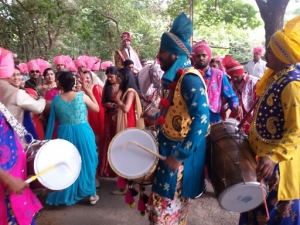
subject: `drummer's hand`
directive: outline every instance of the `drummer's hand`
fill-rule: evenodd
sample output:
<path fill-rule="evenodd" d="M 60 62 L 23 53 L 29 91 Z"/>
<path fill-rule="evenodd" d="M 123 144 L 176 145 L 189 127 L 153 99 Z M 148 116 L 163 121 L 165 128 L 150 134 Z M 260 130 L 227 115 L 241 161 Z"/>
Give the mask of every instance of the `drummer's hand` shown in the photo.
<path fill-rule="evenodd" d="M 5 183 L 6 183 L 6 185 L 10 193 L 11 192 L 17 194 L 22 194 L 24 190 L 28 187 L 29 187 L 29 184 L 22 180 L 18 178 L 11 176 L 10 176 Z"/>
<path fill-rule="evenodd" d="M 238 106 L 237 111 L 238 118 L 239 116 L 242 120 L 244 116 L 243 115 L 243 110 L 242 106 Z"/>
<path fill-rule="evenodd" d="M 170 168 L 174 171 L 177 171 L 178 169 L 182 164 L 182 162 L 179 162 L 175 160 L 173 156 L 169 156 L 165 161 L 166 166 Z"/>
<path fill-rule="evenodd" d="M 258 180 L 260 180 L 268 178 L 271 176 L 274 170 L 275 165 L 276 165 L 270 158 L 265 156 L 266 157 L 259 158 L 259 159 L 256 171 L 257 176 Z"/>
<path fill-rule="evenodd" d="M 269 188 L 269 192 L 272 191 L 275 186 L 279 183 L 279 178 L 280 180 L 279 175 L 277 170 L 272 176 L 269 181 L 268 184 Z"/>

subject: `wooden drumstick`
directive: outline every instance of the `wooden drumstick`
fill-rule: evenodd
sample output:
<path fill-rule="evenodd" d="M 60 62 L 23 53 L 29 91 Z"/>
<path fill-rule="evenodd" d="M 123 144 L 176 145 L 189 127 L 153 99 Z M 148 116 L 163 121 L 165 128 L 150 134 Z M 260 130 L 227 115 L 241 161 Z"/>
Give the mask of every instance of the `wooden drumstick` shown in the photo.
<path fill-rule="evenodd" d="M 25 182 L 29 184 L 30 183 L 37 179 L 39 177 L 52 170 L 57 167 L 57 166 L 61 164 L 65 164 L 67 165 L 69 169 L 71 169 L 69 165 L 65 162 L 61 162 L 59 163 L 58 163 L 47 168 L 43 170 L 37 174 L 27 179 Z"/>
<path fill-rule="evenodd" d="M 123 144 L 122 149 L 123 149 L 126 145 L 131 143 L 136 145 L 143 149 L 149 153 L 155 156 L 164 161 L 166 160 L 166 157 L 163 156 L 158 153 L 154 152 L 142 145 L 134 141 L 130 141 L 126 143 L 125 142 L 125 146 Z"/>

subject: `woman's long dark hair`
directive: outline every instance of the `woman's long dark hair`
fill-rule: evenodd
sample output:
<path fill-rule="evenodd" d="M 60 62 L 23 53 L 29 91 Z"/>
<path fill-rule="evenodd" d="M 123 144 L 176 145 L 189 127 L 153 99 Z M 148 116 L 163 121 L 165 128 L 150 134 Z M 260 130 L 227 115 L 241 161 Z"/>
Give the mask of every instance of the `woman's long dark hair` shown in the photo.
<path fill-rule="evenodd" d="M 121 91 L 122 89 L 123 95 L 129 88 L 133 88 L 136 92 L 138 92 L 138 88 L 137 87 L 132 73 L 130 69 L 126 68 L 122 68 L 118 70 L 118 76 L 121 78 L 122 82 L 119 87 L 120 89 Z"/>
<path fill-rule="evenodd" d="M 103 89 L 102 100 L 102 104 L 109 102 L 112 102 L 112 94 L 113 90 L 112 85 L 107 79 L 106 81 Z M 116 77 L 118 70 L 115 66 L 111 66 L 107 68 L 105 73 L 106 75 L 111 74 L 115 75 Z"/>
<path fill-rule="evenodd" d="M 60 71 L 58 76 L 57 79 L 59 83 L 60 89 L 61 89 L 65 92 L 69 92 L 73 90 L 73 88 L 75 85 L 75 77 L 71 72 L 67 71 Z"/>

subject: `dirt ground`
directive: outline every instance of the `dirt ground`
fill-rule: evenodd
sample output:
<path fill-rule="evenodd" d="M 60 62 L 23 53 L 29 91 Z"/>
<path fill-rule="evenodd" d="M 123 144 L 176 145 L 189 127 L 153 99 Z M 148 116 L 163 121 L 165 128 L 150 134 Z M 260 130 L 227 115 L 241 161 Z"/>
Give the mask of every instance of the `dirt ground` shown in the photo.
<path fill-rule="evenodd" d="M 142 217 L 139 213 L 136 206 L 132 210 L 124 201 L 124 196 L 111 195 L 111 191 L 116 189 L 116 179 L 100 178 L 100 186 L 97 192 L 100 198 L 96 205 L 92 206 L 89 203 L 87 198 L 72 206 L 61 206 L 55 207 L 45 204 L 45 197 L 40 198 L 44 206 L 41 217 L 37 218 L 37 225 L 148 225 L 149 223 L 146 216 Z M 239 214 L 222 210 L 219 206 L 213 192 L 211 185 L 207 183 L 207 191 L 201 198 L 192 200 L 189 211 L 188 221 L 188 225 L 234 225 L 238 224 L 238 220 Z M 150 187 L 146 189 L 149 191 Z"/>

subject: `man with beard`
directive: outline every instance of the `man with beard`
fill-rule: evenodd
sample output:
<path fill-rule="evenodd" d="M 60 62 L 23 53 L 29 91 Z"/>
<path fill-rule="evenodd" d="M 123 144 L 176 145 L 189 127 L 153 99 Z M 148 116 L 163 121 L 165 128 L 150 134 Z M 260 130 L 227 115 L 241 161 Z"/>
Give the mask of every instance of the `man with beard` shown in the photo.
<path fill-rule="evenodd" d="M 300 145 L 300 97 L 299 93 L 300 89 L 300 70 L 295 66 L 300 60 L 300 15 L 291 20 L 287 22 L 283 30 L 279 30 L 272 35 L 269 42 L 266 53 L 267 66 L 268 68 L 262 78 L 257 84 L 256 92 L 260 99 L 250 127 L 249 142 L 252 149 L 258 157 L 258 163 L 256 171 L 258 180 L 265 180 L 269 187 L 269 193 L 266 201 L 267 213 L 263 204 L 252 210 L 241 214 L 239 225 L 256 225 L 260 224 L 269 225 L 273 224 L 280 225 L 300 225 L 300 219 L 299 215 L 300 209 L 300 201 L 299 197 L 300 183 L 300 175 L 299 171 L 300 159 L 300 153 L 299 149 Z"/>
<path fill-rule="evenodd" d="M 194 45 L 192 48 L 194 53 L 192 55 L 194 63 L 194 67 L 204 72 L 204 79 L 206 83 L 208 91 L 209 106 L 210 112 L 210 123 L 217 123 L 221 121 L 221 113 L 222 104 L 228 103 L 229 107 L 233 112 L 237 112 L 238 116 L 242 114 L 242 109 L 239 105 L 238 98 L 232 88 L 228 80 L 226 75 L 220 70 L 215 68 L 211 68 L 209 65 L 212 57 L 212 52 L 210 46 L 203 40 Z"/>
<path fill-rule="evenodd" d="M 162 107 L 160 115 L 156 123 L 160 125 L 160 131 L 158 135 L 159 150 L 160 154 L 166 157 L 166 161 L 159 160 L 148 204 L 150 224 L 179 224 L 183 225 L 187 223 L 187 216 L 190 199 L 196 197 L 203 191 L 204 185 L 204 171 L 205 149 L 206 145 L 205 138 L 209 124 L 209 114 L 207 98 L 207 93 L 204 81 L 200 72 L 192 67 L 189 59 L 191 51 L 191 47 L 189 41 L 193 30 L 191 21 L 187 18 L 185 14 L 182 14 L 176 18 L 170 31 L 163 34 L 161 38 L 160 50 L 157 56 L 160 62 L 161 69 L 165 72 L 162 78 L 164 90 L 164 94 L 160 104 Z"/>

